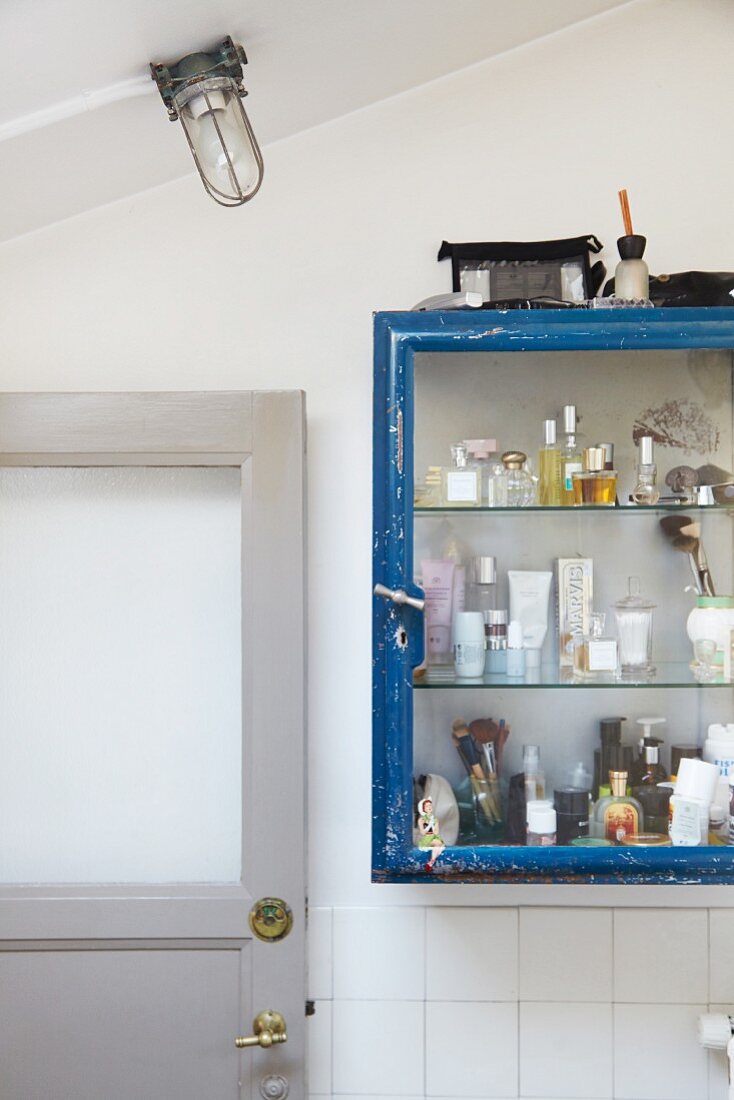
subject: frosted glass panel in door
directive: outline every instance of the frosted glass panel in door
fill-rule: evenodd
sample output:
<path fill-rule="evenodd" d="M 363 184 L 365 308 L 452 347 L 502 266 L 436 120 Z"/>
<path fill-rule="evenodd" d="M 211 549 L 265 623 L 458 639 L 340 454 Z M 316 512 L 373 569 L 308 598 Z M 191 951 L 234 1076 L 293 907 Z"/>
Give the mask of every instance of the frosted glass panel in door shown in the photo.
<path fill-rule="evenodd" d="M 236 468 L 115 468 L 0 469 L 0 882 L 239 882 L 241 854 L 241 724 L 240 471 Z"/>

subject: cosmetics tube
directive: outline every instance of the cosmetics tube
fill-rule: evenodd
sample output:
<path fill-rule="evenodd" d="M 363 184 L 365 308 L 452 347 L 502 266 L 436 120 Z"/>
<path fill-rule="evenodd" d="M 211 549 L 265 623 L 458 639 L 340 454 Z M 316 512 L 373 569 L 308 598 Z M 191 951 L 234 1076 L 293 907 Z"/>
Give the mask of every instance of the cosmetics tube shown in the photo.
<path fill-rule="evenodd" d="M 444 559 L 420 561 L 425 597 L 425 618 L 426 640 L 425 647 L 427 664 L 449 663 L 451 659 L 451 638 L 452 628 L 455 562 Z"/>
<path fill-rule="evenodd" d="M 510 594 L 510 619 L 521 623 L 523 635 L 523 646 L 526 652 L 526 664 L 528 668 L 536 668 L 540 666 L 541 651 L 548 628 L 548 609 L 552 576 L 551 572 L 541 572 L 509 570 L 508 575 Z"/>

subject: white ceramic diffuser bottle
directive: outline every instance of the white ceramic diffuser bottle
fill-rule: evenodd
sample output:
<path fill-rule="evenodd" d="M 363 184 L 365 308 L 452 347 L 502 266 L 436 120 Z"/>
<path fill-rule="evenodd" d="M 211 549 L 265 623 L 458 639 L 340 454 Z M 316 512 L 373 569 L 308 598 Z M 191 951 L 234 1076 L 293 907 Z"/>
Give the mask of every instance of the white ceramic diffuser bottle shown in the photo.
<path fill-rule="evenodd" d="M 649 270 L 643 258 L 646 245 L 646 237 L 633 233 L 633 229 L 626 190 L 621 190 L 619 195 L 625 230 L 625 235 L 619 238 L 617 242 L 619 253 L 621 258 L 615 270 L 614 297 L 622 299 L 649 299 Z"/>

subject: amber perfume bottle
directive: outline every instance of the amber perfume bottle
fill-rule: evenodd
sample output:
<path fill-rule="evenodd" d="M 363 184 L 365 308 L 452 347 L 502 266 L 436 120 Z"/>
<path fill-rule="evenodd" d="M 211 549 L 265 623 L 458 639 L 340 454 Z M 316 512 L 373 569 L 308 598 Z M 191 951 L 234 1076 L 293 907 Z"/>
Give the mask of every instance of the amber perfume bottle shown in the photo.
<path fill-rule="evenodd" d="M 642 808 L 638 800 L 626 794 L 628 772 L 612 770 L 609 774 L 612 795 L 601 798 L 595 807 L 593 818 L 593 835 L 616 842 L 622 842 L 628 836 L 642 832 L 644 820 Z"/>
<path fill-rule="evenodd" d="M 584 470 L 573 473 L 572 478 L 575 506 L 614 506 L 616 501 L 617 481 L 617 471 L 605 469 L 605 451 L 600 445 L 584 449 Z"/>

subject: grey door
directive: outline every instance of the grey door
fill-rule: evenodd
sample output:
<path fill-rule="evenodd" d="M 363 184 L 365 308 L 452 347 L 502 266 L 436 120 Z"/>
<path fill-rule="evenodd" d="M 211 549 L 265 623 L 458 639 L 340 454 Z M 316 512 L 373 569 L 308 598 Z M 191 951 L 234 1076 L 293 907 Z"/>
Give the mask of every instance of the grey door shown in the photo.
<path fill-rule="evenodd" d="M 304 1097 L 304 611 L 303 554 L 304 398 L 300 392 L 0 395 L 0 1085 L 1 1100 L 225 1100 L 270 1095 Z M 293 928 L 276 943 L 252 935 L 247 914 L 264 896 L 282 899 L 293 913 Z M 287 1042 L 237 1049 L 234 1038 L 251 1034 L 254 1015 L 268 1008 L 283 1014 L 287 1025 Z"/>

